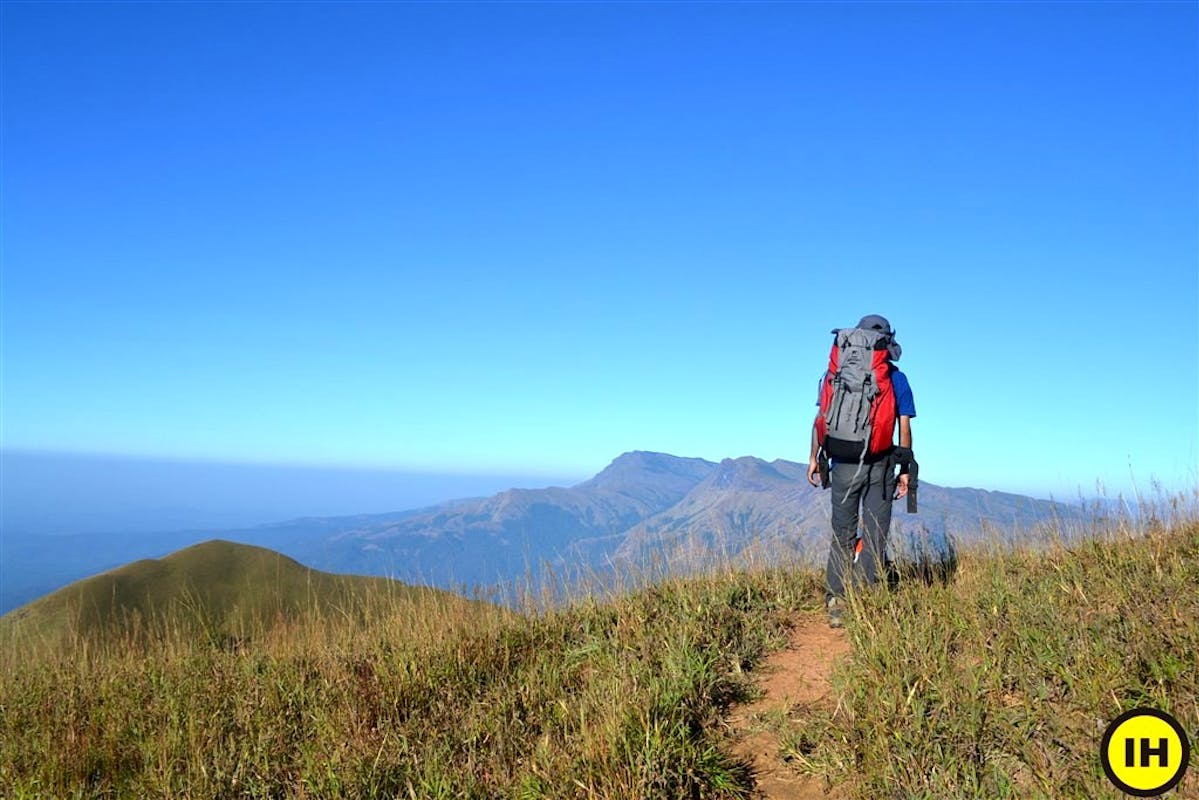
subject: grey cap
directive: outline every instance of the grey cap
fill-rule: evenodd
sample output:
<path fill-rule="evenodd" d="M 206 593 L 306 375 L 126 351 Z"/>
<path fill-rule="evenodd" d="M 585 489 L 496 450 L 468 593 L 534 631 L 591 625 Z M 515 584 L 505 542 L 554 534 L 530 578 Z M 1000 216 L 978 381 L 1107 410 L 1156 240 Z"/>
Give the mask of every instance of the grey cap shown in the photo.
<path fill-rule="evenodd" d="M 893 333 L 888 320 L 884 316 L 871 314 L 863 317 L 857 325 L 858 328 L 866 330 L 877 330 L 886 333 Z"/>
<path fill-rule="evenodd" d="M 894 337 L 895 333 L 891 327 L 889 321 L 884 317 L 880 315 L 867 315 L 860 320 L 857 327 L 866 330 L 874 330 L 882 332 Z M 892 338 L 887 347 L 889 358 L 893 361 L 898 361 L 902 353 L 902 347 Z"/>

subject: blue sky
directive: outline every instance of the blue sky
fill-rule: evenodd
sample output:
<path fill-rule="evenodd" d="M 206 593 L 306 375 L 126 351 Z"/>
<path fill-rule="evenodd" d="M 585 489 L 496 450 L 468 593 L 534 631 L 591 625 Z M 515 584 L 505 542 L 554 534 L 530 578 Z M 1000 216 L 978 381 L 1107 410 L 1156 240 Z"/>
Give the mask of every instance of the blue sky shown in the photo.
<path fill-rule="evenodd" d="M 928 481 L 1059 496 L 1161 480 L 1167 487 L 1195 487 L 1199 428 L 1199 218 L 1197 6 L 1186 3 L 773 4 L 5 3 L 3 9 L 3 444 L 9 448 L 265 463 L 585 477 L 627 449 L 691 456 L 806 459 L 816 380 L 824 366 L 832 328 L 881 312 L 896 326 L 916 399 L 915 448 Z"/>

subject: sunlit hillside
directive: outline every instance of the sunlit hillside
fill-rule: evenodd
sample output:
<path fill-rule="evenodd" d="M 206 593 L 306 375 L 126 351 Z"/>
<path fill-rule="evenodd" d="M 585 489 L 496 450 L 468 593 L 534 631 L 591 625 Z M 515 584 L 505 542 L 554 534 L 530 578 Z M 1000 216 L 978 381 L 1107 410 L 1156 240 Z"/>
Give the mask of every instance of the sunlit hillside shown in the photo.
<path fill-rule="evenodd" d="M 457 610 L 473 605 L 465 599 L 441 590 L 410 586 L 384 578 L 337 575 L 311 569 L 272 550 L 215 539 L 188 547 L 161 559 L 146 559 L 73 583 L 0 618 L 0 637 L 57 644 L 85 641 L 92 645 L 129 636 L 142 640 L 169 635 L 198 636 L 227 644 L 248 641 L 252 634 L 282 623 L 316 618 L 356 619 L 369 611 L 392 607 L 397 603 L 412 604 L 428 610 L 447 605 Z"/>

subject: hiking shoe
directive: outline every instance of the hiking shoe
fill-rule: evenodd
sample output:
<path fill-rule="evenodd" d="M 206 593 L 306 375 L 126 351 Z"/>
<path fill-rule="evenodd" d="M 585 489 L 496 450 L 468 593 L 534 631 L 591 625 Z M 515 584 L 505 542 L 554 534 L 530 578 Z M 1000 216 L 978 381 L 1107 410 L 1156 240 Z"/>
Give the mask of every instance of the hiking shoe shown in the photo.
<path fill-rule="evenodd" d="M 844 625 L 844 602 L 835 597 L 829 599 L 827 604 L 829 623 L 829 628 L 842 628 Z"/>

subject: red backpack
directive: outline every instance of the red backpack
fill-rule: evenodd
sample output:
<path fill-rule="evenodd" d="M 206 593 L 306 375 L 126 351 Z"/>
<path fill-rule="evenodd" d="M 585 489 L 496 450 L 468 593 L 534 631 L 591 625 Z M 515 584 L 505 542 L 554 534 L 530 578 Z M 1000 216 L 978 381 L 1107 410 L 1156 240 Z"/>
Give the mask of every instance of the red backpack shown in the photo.
<path fill-rule="evenodd" d="M 888 348 L 893 338 L 888 332 L 850 328 L 833 330 L 835 337 L 820 395 L 820 413 L 816 421 L 817 441 L 829 457 L 842 462 L 860 462 L 871 456 L 880 455 L 892 447 L 897 416 L 895 396 L 890 375 L 892 369 Z"/>

